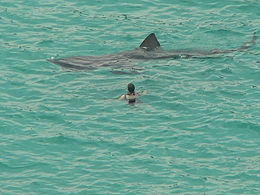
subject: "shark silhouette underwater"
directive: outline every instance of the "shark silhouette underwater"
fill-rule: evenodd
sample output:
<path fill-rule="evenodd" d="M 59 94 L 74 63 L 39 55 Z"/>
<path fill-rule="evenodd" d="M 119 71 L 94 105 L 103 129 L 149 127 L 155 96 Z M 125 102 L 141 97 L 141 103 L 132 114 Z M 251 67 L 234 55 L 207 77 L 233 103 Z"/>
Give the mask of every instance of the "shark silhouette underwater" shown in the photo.
<path fill-rule="evenodd" d="M 133 50 L 129 51 L 121 52 L 116 54 L 97 56 L 75 56 L 66 58 L 54 59 L 49 59 L 48 61 L 61 66 L 62 67 L 71 69 L 82 70 L 92 70 L 96 69 L 100 67 L 110 67 L 114 69 L 122 68 L 126 68 L 133 67 L 130 65 L 133 60 L 148 60 L 171 59 L 187 58 L 196 57 L 206 58 L 209 57 L 213 57 L 219 54 L 225 54 L 234 52 L 239 51 L 245 51 L 255 43 L 257 38 L 256 32 L 254 32 L 252 40 L 245 43 L 240 47 L 235 49 L 219 50 L 221 49 L 213 49 L 208 51 L 198 50 L 163 50 L 161 46 L 154 33 L 152 33 L 146 37 L 139 47 Z M 126 72 L 120 71 L 111 71 L 115 73 L 120 73 L 124 74 Z"/>

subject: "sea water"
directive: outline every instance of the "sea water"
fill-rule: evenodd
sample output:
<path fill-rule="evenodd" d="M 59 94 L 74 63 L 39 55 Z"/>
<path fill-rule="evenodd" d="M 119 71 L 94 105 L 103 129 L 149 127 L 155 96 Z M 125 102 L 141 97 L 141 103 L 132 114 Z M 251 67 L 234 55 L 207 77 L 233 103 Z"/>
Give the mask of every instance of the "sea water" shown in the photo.
<path fill-rule="evenodd" d="M 119 0 L 112 1 L 104 0 L 73 0 L 1 0 L 0 5 L 0 136 L 0 194 L 201 194 L 260 194 L 260 51 L 259 40 L 249 50 L 211 58 L 174 59 L 130 62 L 121 66 L 120 71 L 137 70 L 138 74 L 113 74 L 113 68 L 105 67 L 90 71 L 67 70 L 48 62 L 47 59 L 75 56 L 94 56 L 115 53 L 136 48 L 148 34 L 154 32 L 165 50 L 176 49 L 233 49 L 252 39 L 253 32 L 260 33 L 260 2 L 256 0 L 200 0 L 196 1 L 144 0 L 137 1 Z M 137 91 L 148 90 L 148 94 L 139 98 L 143 102 L 132 106 L 123 101 L 115 101 L 123 94 L 127 93 L 127 85 L 130 81 L 134 83 Z"/>

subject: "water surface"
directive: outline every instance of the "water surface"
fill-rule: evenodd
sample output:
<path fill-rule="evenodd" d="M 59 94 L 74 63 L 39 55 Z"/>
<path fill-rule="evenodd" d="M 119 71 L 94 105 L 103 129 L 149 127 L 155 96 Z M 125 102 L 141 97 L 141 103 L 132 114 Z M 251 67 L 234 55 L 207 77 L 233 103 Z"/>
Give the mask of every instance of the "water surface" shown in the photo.
<path fill-rule="evenodd" d="M 144 0 L 140 1 L 111 1 L 23 0 L 1 0 L 0 5 L 0 73 L 0 194 L 260 194 L 260 98 L 260 79 L 259 41 L 246 52 L 239 52 L 208 59 L 188 59 L 153 61 L 140 61 L 133 65 L 141 70 L 141 74 L 129 75 L 112 74 L 110 67 L 87 72 L 66 70 L 46 61 L 52 57 L 83 56 L 109 54 L 136 48 L 149 33 L 154 32 L 164 49 L 211 49 L 215 48 L 224 49 L 236 48 L 251 39 L 254 31 L 259 35 L 260 2 L 252 0 L 213 1 L 209 0 L 191 1 Z M 140 98 L 143 103 L 131 107 L 125 102 L 114 101 L 125 93 L 128 82 L 134 82 L 138 92 L 148 88 L 149 94 Z"/>

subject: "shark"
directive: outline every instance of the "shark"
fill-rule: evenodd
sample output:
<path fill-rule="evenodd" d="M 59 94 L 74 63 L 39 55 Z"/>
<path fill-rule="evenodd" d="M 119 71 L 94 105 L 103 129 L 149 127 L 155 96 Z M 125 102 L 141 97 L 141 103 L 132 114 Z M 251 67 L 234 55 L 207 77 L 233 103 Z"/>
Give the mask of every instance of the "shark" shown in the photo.
<path fill-rule="evenodd" d="M 65 68 L 79 70 L 92 70 L 96 69 L 100 67 L 110 67 L 115 71 L 111 71 L 118 74 L 125 74 L 125 72 L 118 70 L 114 70 L 115 69 L 123 68 L 126 69 L 133 69 L 132 62 L 138 60 L 152 60 L 169 59 L 192 58 L 202 58 L 215 57 L 216 55 L 225 54 L 242 51 L 246 50 L 256 43 L 257 36 L 255 31 L 251 40 L 245 43 L 241 46 L 237 48 L 233 49 L 227 49 L 197 50 L 164 50 L 156 37 L 155 33 L 149 34 L 138 47 L 133 50 L 127 51 L 122 52 L 114 54 L 97 56 L 74 56 L 65 58 L 55 59 L 48 59 L 48 61 L 58 65 Z M 130 73 L 136 73 L 134 70 Z"/>

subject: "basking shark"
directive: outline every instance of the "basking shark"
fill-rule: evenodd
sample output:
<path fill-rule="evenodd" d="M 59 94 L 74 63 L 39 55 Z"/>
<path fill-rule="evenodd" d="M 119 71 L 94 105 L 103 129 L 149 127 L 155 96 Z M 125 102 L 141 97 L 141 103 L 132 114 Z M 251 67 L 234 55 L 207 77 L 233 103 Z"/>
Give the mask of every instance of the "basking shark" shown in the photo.
<path fill-rule="evenodd" d="M 146 37 L 139 47 L 133 50 L 129 51 L 121 52 L 116 54 L 97 56 L 75 56 L 66 58 L 54 59 L 49 59 L 48 61 L 66 68 L 80 70 L 91 70 L 96 69 L 100 67 L 110 67 L 114 69 L 120 68 L 124 68 L 128 69 L 132 68 L 131 62 L 135 60 L 148 60 L 171 59 L 187 58 L 196 57 L 202 57 L 200 58 L 209 57 L 213 57 L 219 54 L 225 54 L 234 52 L 238 51 L 242 51 L 246 50 L 254 44 L 255 44 L 257 37 L 255 32 L 254 32 L 252 40 L 245 43 L 240 47 L 235 49 L 219 50 L 221 49 L 213 49 L 208 51 L 202 50 L 163 50 L 161 46 L 154 33 L 152 33 Z M 118 71 L 114 71 L 114 73 L 124 73 L 126 72 Z"/>

